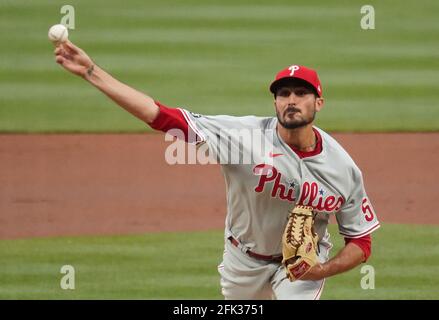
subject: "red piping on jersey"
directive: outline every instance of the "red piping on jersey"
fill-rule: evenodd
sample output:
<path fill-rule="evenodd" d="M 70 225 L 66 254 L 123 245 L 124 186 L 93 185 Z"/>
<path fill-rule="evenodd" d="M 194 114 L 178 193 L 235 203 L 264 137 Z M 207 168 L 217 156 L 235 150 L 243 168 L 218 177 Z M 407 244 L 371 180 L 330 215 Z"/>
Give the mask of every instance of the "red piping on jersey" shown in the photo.
<path fill-rule="evenodd" d="M 296 147 L 289 145 L 290 147 L 299 157 L 301 159 L 308 157 L 314 156 L 321 153 L 322 151 L 322 139 L 320 133 L 314 127 L 313 130 L 316 136 L 317 142 L 316 140 L 316 145 L 314 149 L 314 150 L 307 152 L 301 151 L 296 148 Z"/>
<path fill-rule="evenodd" d="M 368 234 L 369 234 L 381 226 L 380 225 L 378 222 L 377 224 L 373 226 L 367 230 L 357 235 L 348 235 L 341 232 L 339 233 L 342 235 L 346 237 L 347 238 L 355 239 L 356 238 L 360 238 Z"/>
<path fill-rule="evenodd" d="M 326 280 L 325 277 L 322 281 L 322 282 L 316 295 L 313 300 L 317 300 L 319 299 L 323 288 Z"/>
<path fill-rule="evenodd" d="M 364 255 L 364 259 L 363 262 L 366 262 L 369 257 L 371 253 L 371 238 L 370 234 L 368 234 L 362 237 L 353 239 L 354 238 L 344 238 L 345 240 L 345 245 L 349 244 L 347 243 L 352 243 L 356 245 L 362 250 Z"/>

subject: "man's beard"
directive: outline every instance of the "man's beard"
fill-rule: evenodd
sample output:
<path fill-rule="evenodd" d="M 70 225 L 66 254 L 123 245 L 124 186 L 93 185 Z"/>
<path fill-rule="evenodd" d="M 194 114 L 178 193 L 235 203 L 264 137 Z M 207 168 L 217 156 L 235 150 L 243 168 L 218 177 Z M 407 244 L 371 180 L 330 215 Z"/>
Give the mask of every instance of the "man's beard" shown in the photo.
<path fill-rule="evenodd" d="M 294 129 L 298 128 L 303 127 L 313 122 L 315 117 L 316 112 L 314 109 L 312 116 L 308 119 L 292 119 L 284 120 L 287 113 L 292 111 L 293 112 L 300 112 L 299 110 L 293 107 L 288 107 L 284 112 L 284 117 L 282 118 L 277 110 L 276 109 L 276 113 L 278 121 L 282 126 L 283 127 L 287 129 Z"/>

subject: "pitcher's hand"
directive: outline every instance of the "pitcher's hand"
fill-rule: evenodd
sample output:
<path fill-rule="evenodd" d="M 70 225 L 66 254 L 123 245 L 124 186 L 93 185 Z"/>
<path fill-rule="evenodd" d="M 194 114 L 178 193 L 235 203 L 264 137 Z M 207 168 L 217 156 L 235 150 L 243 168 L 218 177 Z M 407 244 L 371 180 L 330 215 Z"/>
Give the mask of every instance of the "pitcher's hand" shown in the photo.
<path fill-rule="evenodd" d="M 95 63 L 92 60 L 83 50 L 76 46 L 70 41 L 67 41 L 63 43 L 56 46 L 54 53 L 56 62 L 61 65 L 67 70 L 72 73 L 85 78 L 88 72 L 90 74 Z"/>

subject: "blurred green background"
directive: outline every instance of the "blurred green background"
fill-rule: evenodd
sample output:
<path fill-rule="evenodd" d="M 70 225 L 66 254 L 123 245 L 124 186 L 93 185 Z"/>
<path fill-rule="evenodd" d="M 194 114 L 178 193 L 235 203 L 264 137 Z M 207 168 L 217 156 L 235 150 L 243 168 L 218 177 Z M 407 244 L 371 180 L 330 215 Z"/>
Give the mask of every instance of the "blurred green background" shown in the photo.
<path fill-rule="evenodd" d="M 384 0 L 378 1 L 337 0 L 331 1 L 299 1 L 283 0 L 261 1 L 227 0 L 221 1 L 197 0 L 68 1 L 75 9 L 75 30 L 70 30 L 70 39 L 85 50 L 100 65 L 119 79 L 171 106 L 181 106 L 198 113 L 273 115 L 272 98 L 267 89 L 276 72 L 290 64 L 302 64 L 318 69 L 326 100 L 326 107 L 318 117 L 317 125 L 329 131 L 435 131 L 439 129 L 439 22 L 439 2 L 435 0 L 399 1 Z M 139 132 L 149 130 L 143 123 L 121 110 L 84 81 L 69 74 L 54 63 L 52 45 L 47 38 L 48 27 L 61 21 L 60 9 L 65 1 L 46 1 L 1 0 L 0 5 L 1 48 L 0 55 L 0 132 Z M 360 9 L 365 3 L 375 7 L 375 30 L 362 30 Z"/>
<path fill-rule="evenodd" d="M 0 242 L 0 249 L 2 260 L 0 271 L 0 299 L 221 299 L 217 266 L 221 262 L 223 247 L 223 230 L 209 232 L 148 234 L 135 236 L 50 238 L 18 240 L 4 240 Z M 361 280 L 366 274 L 361 272 L 362 265 L 346 273 L 328 278 L 321 299 L 439 299 L 439 279 L 437 275 L 437 267 L 439 263 L 439 228 L 432 226 L 413 226 L 385 224 L 373 234 L 373 254 L 366 264 L 373 267 L 375 272 L 374 289 L 365 290 L 361 288 Z M 61 278 L 65 275 L 59 272 L 63 265 L 72 265 L 75 269 L 75 290 L 61 290 L 60 285 Z M 330 225 L 330 230 L 334 244 L 332 255 L 339 250 L 343 244 L 343 238 L 339 236 L 335 225 Z"/>
<path fill-rule="evenodd" d="M 0 7 L 0 132 L 141 132 L 150 130 L 147 126 L 113 104 L 103 95 L 82 80 L 67 73 L 54 62 L 52 45 L 47 38 L 48 27 L 61 21 L 60 8 L 66 4 L 74 5 L 76 29 L 70 31 L 70 39 L 85 50 L 97 63 L 119 79 L 171 106 L 180 106 L 200 114 L 273 115 L 272 98 L 267 87 L 277 71 L 291 64 L 303 64 L 319 70 L 327 105 L 317 118 L 317 125 L 328 131 L 439 131 L 439 22 L 439 2 L 435 0 L 399 1 L 383 0 L 359 1 L 355 0 L 311 1 L 276 0 L 266 1 L 223 0 L 145 1 L 47 1 L 1 0 Z M 0 299 L 140 298 L 145 299 L 221 299 L 216 268 L 221 259 L 223 231 L 208 232 L 152 234 L 131 236 L 1 240 Z M 360 267 L 328 280 L 322 299 L 439 299 L 437 269 L 439 263 L 438 228 L 434 226 L 385 225 L 376 234 L 370 264 L 376 268 L 376 290 L 360 289 Z M 76 269 L 76 291 L 60 290 L 60 266 L 71 263 Z M 376 30 L 362 30 L 360 7 L 366 4 L 373 5 L 376 12 Z M 334 237 L 336 244 L 335 253 L 342 244 L 340 237 Z"/>

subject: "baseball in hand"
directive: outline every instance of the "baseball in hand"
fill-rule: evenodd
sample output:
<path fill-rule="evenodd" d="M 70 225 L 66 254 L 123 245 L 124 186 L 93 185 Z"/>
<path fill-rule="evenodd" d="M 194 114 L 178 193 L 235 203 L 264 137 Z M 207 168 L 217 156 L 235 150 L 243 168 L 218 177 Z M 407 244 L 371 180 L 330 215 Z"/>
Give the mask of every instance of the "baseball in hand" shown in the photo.
<path fill-rule="evenodd" d="M 68 38 L 68 31 L 66 27 L 61 24 L 57 24 L 52 26 L 49 30 L 48 35 L 49 40 L 56 44 L 65 42 Z"/>

